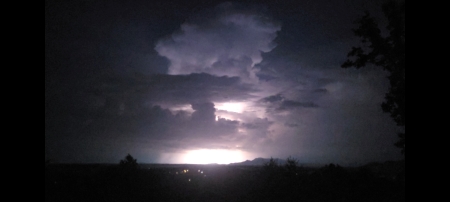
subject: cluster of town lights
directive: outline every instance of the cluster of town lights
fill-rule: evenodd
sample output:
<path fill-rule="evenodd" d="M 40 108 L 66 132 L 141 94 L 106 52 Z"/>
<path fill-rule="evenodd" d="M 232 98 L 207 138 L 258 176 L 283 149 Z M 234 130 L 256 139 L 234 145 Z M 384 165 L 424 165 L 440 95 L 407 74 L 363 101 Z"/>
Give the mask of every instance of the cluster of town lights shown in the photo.
<path fill-rule="evenodd" d="M 185 174 L 189 172 L 189 170 L 187 169 L 185 169 L 181 171 L 180 174 L 181 174 Z M 198 172 L 198 173 L 203 174 L 204 174 L 204 171 L 203 171 L 199 169 Z M 176 175 L 178 175 L 179 173 L 180 172 L 175 172 Z M 189 177 L 188 181 L 190 182 L 191 180 Z M 202 176 L 205 177 L 206 177 L 206 173 L 205 175 Z"/>
<path fill-rule="evenodd" d="M 186 173 L 190 171 L 187 169 L 183 169 L 185 170 L 181 171 L 181 173 Z M 179 172 L 176 172 L 177 176 Z"/>

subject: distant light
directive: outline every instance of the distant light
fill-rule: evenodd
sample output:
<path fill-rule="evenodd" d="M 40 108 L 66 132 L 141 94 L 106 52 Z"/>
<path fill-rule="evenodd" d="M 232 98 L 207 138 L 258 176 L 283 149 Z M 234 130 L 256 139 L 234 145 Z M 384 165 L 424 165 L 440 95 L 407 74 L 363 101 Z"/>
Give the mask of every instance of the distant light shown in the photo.
<path fill-rule="evenodd" d="M 183 161 L 184 163 L 195 164 L 208 164 L 212 163 L 225 164 L 244 161 L 245 159 L 242 151 L 238 150 L 218 149 L 201 149 L 197 150 L 191 150 L 187 152 L 184 156 L 184 160 Z"/>
<path fill-rule="evenodd" d="M 197 171 L 200 172 L 200 170 Z"/>
<path fill-rule="evenodd" d="M 175 173 L 178 175 L 178 172 Z"/>
<path fill-rule="evenodd" d="M 203 174 L 203 171 L 201 171 L 201 174 Z"/>
<path fill-rule="evenodd" d="M 191 180 L 192 179 L 187 180 L 190 182 Z"/>

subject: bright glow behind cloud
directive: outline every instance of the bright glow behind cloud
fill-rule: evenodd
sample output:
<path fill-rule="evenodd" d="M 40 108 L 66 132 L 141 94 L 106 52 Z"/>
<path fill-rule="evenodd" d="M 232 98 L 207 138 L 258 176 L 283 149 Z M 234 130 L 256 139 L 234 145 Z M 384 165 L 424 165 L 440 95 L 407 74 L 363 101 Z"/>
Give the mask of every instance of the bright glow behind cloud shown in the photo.
<path fill-rule="evenodd" d="M 240 103 L 236 102 L 228 102 L 224 103 L 216 103 L 215 106 L 218 110 L 223 110 L 231 112 L 242 113 L 244 110 L 246 104 L 243 102 Z"/>
<path fill-rule="evenodd" d="M 241 8 L 232 3 L 224 3 L 219 5 L 211 12 L 201 13 L 201 17 L 192 18 L 180 26 L 180 30 L 169 37 L 158 41 L 155 48 L 159 55 L 167 58 L 170 62 L 168 73 L 174 75 L 185 75 L 195 73 L 205 73 L 215 76 L 239 77 L 240 82 L 257 87 L 260 83 L 256 74 L 260 70 L 254 66 L 263 60 L 262 53 L 272 51 L 276 46 L 274 40 L 281 29 L 280 25 L 266 16 L 261 9 Z M 254 148 L 255 140 L 243 127 L 242 123 L 248 121 L 252 122 L 264 117 L 265 109 L 254 104 L 260 97 L 254 95 L 250 98 L 243 99 L 232 95 L 228 96 L 222 91 L 217 91 L 221 97 L 226 97 L 240 101 L 226 102 L 208 98 L 208 102 L 213 102 L 216 110 L 212 111 L 197 110 L 192 113 L 191 119 L 202 120 L 206 117 L 215 117 L 215 121 L 208 125 L 204 124 L 202 130 L 191 133 L 210 138 L 221 137 L 214 140 L 202 139 L 201 142 L 196 142 L 195 148 L 209 148 L 212 142 L 226 148 L 231 148 L 235 145 L 244 145 L 245 149 Z M 195 150 L 190 150 L 188 146 L 182 161 L 186 163 L 226 163 L 242 161 L 246 160 L 240 151 L 222 149 L 218 150 L 205 149 Z M 256 139 L 264 139 L 266 132 L 262 131 L 268 128 L 256 126 L 252 127 L 250 133 L 257 133 L 262 136 Z M 216 134 L 219 128 L 223 133 Z M 208 85 L 206 82 L 201 85 Z"/>

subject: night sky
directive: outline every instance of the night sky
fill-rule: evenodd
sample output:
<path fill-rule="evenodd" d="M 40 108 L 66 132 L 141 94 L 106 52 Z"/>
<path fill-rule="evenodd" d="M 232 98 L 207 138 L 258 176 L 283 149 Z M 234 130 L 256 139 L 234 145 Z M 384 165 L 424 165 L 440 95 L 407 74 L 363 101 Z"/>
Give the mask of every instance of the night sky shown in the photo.
<path fill-rule="evenodd" d="M 389 87 L 388 74 L 379 67 L 369 66 L 359 69 L 340 68 L 352 46 L 361 45 L 351 29 L 358 27 L 353 22 L 367 10 L 384 26 L 385 20 L 381 11 L 382 1 L 360 0 L 313 0 L 228 2 L 205 0 L 181 1 L 115 1 L 46 1 L 45 10 L 45 160 L 64 163 L 117 163 L 129 153 L 141 163 L 226 163 L 243 161 L 257 157 L 280 158 L 294 157 L 301 163 L 337 163 L 343 165 L 358 165 L 375 161 L 398 160 L 404 157 L 394 145 L 398 139 L 396 133 L 402 131 L 387 113 L 382 113 L 381 104 Z"/>

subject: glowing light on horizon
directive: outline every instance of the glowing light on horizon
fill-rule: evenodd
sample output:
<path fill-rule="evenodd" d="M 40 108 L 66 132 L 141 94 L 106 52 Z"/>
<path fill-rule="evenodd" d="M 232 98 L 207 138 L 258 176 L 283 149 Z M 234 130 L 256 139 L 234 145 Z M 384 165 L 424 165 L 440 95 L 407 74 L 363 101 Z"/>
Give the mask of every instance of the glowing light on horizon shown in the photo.
<path fill-rule="evenodd" d="M 220 149 L 222 150 L 212 149 L 202 149 L 198 150 L 193 150 L 189 151 L 185 154 L 183 162 L 191 164 L 209 164 L 214 163 L 221 164 L 225 164 L 244 161 L 245 160 L 244 156 L 242 152 L 238 150 L 226 150 Z"/>

